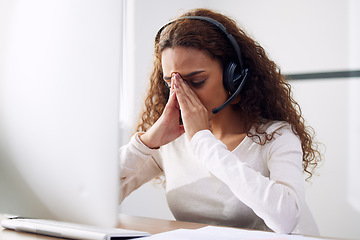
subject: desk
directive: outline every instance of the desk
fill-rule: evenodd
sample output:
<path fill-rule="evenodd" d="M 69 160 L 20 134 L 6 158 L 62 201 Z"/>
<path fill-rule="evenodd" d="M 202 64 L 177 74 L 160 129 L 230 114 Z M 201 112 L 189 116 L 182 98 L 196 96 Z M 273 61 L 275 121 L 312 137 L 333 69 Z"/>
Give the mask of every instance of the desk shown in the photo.
<path fill-rule="evenodd" d="M 159 219 L 140 217 L 131 216 L 123 214 L 120 214 L 118 228 L 142 231 L 149 232 L 150 234 L 154 234 L 183 228 L 184 229 L 196 229 L 207 226 L 206 224 L 193 223 L 187 222 L 176 221 Z M 7 230 L 0 227 L 0 239 L 3 240 L 58 240 L 62 238 L 56 238 L 27 233 L 18 232 L 11 230 Z M 4 218 L 0 215 L 0 221 Z"/>
<path fill-rule="evenodd" d="M 196 229 L 207 226 L 209 225 L 197 223 L 185 222 L 169 220 L 158 219 L 142 217 L 138 217 L 120 214 L 119 228 L 135 230 L 149 232 L 150 234 L 154 234 L 173 230 L 180 229 Z"/>
<path fill-rule="evenodd" d="M 155 234 L 178 229 L 198 229 L 209 225 L 204 224 L 178 221 L 158 219 L 142 217 L 131 216 L 123 214 L 120 214 L 118 228 L 119 228 L 149 232 L 151 234 Z M 4 229 L 0 226 L 0 240 L 58 240 L 63 238 L 57 238 L 28 233 L 18 232 L 11 230 Z M 325 240 L 334 239 L 327 237 L 319 237 L 316 239 L 321 239 Z M 0 214 L 0 221 L 5 217 Z"/>

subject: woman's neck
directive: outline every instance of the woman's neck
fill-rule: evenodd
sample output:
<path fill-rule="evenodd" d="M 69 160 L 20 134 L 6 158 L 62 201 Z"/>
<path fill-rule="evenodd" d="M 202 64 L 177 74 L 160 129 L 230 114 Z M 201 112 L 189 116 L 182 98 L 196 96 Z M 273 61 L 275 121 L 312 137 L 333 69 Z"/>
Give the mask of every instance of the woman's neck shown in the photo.
<path fill-rule="evenodd" d="M 242 120 L 240 115 L 239 112 L 235 111 L 230 106 L 221 111 L 210 120 L 211 124 L 211 130 L 214 135 L 219 139 L 225 138 L 225 137 L 233 135 L 243 134 L 245 133 Z"/>

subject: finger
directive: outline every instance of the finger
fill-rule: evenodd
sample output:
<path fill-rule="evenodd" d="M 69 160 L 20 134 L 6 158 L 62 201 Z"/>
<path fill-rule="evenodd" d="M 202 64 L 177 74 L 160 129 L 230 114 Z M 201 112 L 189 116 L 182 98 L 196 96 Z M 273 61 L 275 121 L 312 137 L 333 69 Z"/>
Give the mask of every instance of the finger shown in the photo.
<path fill-rule="evenodd" d="M 180 108 L 176 95 L 175 91 L 172 91 L 170 94 L 167 102 L 165 108 L 174 108 L 178 109 Z"/>
<path fill-rule="evenodd" d="M 175 82 L 178 87 L 181 97 L 184 97 L 188 107 L 196 107 L 202 105 L 202 103 L 198 97 L 195 93 L 185 81 L 177 74 L 175 77 Z"/>
<path fill-rule="evenodd" d="M 177 99 L 181 109 L 186 110 L 184 109 L 189 109 L 189 104 L 191 104 L 191 103 L 188 98 L 188 97 L 185 92 L 180 86 L 180 82 L 178 81 L 179 77 L 175 77 L 175 74 L 173 77 L 174 86 L 176 94 Z"/>
<path fill-rule="evenodd" d="M 198 97 L 197 95 L 185 81 L 179 76 L 178 80 L 180 88 L 181 88 L 184 93 L 189 99 L 194 106 L 198 106 L 203 104 L 202 103 Z"/>

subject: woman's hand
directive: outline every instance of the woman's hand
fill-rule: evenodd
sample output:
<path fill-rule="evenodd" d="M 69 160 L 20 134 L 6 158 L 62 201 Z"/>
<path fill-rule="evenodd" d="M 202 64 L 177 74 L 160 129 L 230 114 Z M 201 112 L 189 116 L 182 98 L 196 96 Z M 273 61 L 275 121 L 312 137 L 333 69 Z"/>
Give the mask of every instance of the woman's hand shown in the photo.
<path fill-rule="evenodd" d="M 173 88 L 174 83 L 172 80 L 172 85 L 168 102 L 167 103 L 161 116 L 155 123 L 147 132 L 140 136 L 141 141 L 150 148 L 157 148 L 170 142 L 174 140 L 180 136 L 184 133 L 184 126 L 179 125 L 180 109 L 176 95 L 176 93 Z"/>
<path fill-rule="evenodd" d="M 176 96 L 181 110 L 181 113 L 185 131 L 187 136 L 190 141 L 195 134 L 195 133 L 201 130 L 210 129 L 210 124 L 209 120 L 208 111 L 204 106 L 198 97 L 195 93 L 185 82 L 178 73 L 172 75 L 172 80 L 174 84 Z"/>

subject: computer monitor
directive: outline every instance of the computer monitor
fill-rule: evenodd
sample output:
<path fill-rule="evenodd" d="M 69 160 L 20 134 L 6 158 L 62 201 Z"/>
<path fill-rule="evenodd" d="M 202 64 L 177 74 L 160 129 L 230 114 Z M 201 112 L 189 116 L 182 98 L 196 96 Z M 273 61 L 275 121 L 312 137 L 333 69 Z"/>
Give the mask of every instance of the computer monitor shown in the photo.
<path fill-rule="evenodd" d="M 7 31 L 0 34 L 7 46 L 1 46 L 0 93 L 0 213 L 12 214 L 28 217 L 52 219 L 107 227 L 116 226 L 118 213 L 119 185 L 118 152 L 119 146 L 119 83 L 121 67 L 121 27 L 122 5 L 121 1 L 38 1 L 34 2 L 22 1 L 13 1 L 17 3 L 10 7 Z"/>

